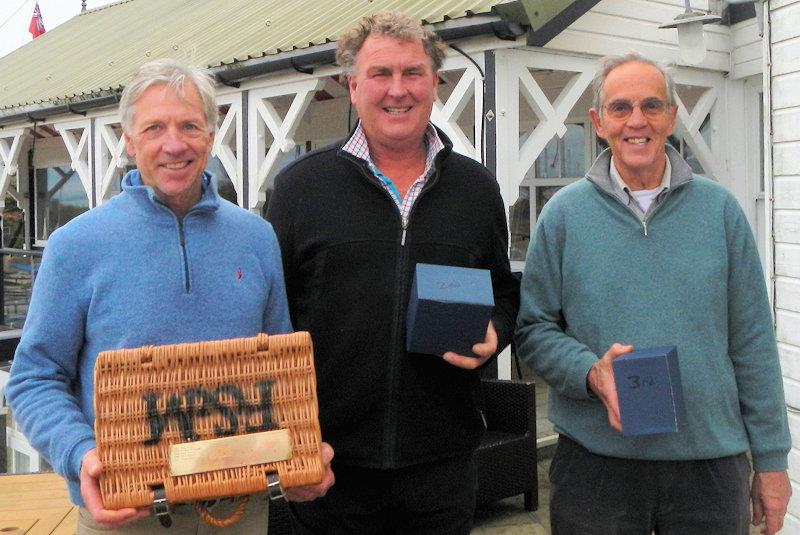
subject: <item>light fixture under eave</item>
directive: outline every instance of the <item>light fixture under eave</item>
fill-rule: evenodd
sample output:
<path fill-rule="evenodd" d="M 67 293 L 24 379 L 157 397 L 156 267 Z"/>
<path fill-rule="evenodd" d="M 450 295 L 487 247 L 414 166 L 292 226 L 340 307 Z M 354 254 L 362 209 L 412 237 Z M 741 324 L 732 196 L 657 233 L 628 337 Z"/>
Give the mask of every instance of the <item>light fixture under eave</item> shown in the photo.
<path fill-rule="evenodd" d="M 691 10 L 689 0 L 685 0 L 685 12 L 679 15 L 671 22 L 660 25 L 659 28 L 677 28 L 678 32 L 678 41 L 682 60 L 686 63 L 692 65 L 698 64 L 705 58 L 706 50 L 703 28 L 704 24 L 716 23 L 721 21 L 721 17 L 719 16 Z"/>

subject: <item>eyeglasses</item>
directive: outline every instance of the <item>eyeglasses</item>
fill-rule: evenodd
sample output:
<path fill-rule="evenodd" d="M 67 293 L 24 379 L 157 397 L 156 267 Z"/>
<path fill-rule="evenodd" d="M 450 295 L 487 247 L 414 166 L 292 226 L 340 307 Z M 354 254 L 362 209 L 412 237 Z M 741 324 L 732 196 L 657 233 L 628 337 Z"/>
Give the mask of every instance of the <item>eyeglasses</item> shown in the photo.
<path fill-rule="evenodd" d="M 646 118 L 653 119 L 660 118 L 667 111 L 667 103 L 657 98 L 649 98 L 640 102 L 638 106 L 642 113 Z M 626 119 L 632 114 L 635 105 L 629 101 L 625 100 L 616 100 L 603 106 L 612 118 L 621 120 Z"/>

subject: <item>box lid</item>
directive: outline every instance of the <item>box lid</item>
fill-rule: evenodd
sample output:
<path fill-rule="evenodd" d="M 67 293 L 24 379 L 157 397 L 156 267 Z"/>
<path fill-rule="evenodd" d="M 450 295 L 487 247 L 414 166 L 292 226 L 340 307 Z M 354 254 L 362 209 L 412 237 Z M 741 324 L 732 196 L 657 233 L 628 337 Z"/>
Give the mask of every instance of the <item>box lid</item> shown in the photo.
<path fill-rule="evenodd" d="M 443 302 L 454 302 L 493 306 L 494 302 L 490 272 L 484 269 L 469 268 L 418 263 L 416 267 L 416 292 L 419 299 Z"/>

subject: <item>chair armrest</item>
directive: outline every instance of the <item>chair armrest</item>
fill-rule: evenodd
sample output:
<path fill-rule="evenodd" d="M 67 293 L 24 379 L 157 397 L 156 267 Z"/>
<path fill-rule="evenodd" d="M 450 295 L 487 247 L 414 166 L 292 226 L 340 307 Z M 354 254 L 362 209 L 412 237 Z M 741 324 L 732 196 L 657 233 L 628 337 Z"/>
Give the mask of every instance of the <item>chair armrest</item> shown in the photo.
<path fill-rule="evenodd" d="M 536 430 L 536 406 L 535 383 L 530 381 L 492 379 L 481 379 L 485 405 L 485 412 L 487 429 L 491 430 L 524 434 L 529 433 L 535 436 Z"/>

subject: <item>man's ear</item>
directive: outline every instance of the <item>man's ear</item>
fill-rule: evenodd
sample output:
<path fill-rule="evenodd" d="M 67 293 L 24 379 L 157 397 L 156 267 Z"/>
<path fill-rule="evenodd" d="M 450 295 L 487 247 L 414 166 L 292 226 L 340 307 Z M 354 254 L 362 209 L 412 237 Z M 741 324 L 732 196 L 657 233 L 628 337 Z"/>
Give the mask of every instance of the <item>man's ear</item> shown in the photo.
<path fill-rule="evenodd" d="M 676 122 L 678 107 L 677 105 L 672 105 L 668 110 L 670 124 L 669 131 L 669 135 L 673 135 Z"/>
<path fill-rule="evenodd" d="M 349 91 L 350 100 L 352 104 L 355 104 L 354 95 L 357 88 L 357 83 L 352 75 L 346 75 L 347 83 Z"/>
<path fill-rule="evenodd" d="M 599 114 L 595 108 L 589 108 L 589 115 L 595 128 L 596 133 L 600 138 L 606 139 L 605 131 Z"/>
<path fill-rule="evenodd" d="M 136 153 L 135 148 L 131 139 L 128 134 L 123 132 L 123 136 L 125 143 L 127 155 L 131 157 L 135 158 Z"/>

